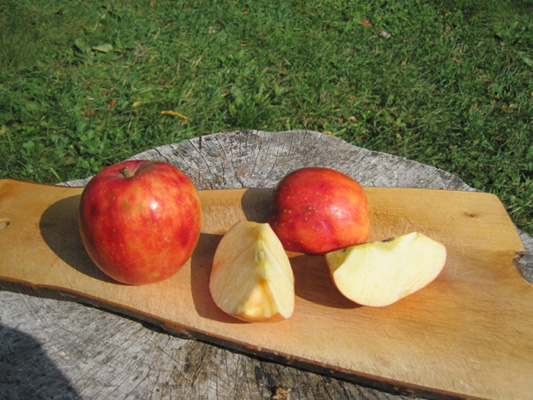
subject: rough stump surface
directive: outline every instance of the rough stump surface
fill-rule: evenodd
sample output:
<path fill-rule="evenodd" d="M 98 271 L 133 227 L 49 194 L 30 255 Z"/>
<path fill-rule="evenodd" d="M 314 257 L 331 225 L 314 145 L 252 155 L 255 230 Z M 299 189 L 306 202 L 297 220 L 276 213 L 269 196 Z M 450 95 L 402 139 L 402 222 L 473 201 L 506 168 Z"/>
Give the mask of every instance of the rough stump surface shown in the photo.
<path fill-rule="evenodd" d="M 412 398 L 389 393 L 251 357 L 197 341 L 172 336 L 150 325 L 119 315 L 75 303 L 4 291 L 0 292 L 0 398 L 7 399 L 248 399 L 402 399 Z M 351 176 L 363 186 L 424 188 L 475 191 L 455 175 L 442 170 L 402 158 L 353 146 L 335 137 L 308 131 L 274 132 L 237 131 L 205 136 L 201 138 L 155 148 L 136 155 L 132 159 L 166 160 L 184 171 L 200 189 L 271 188 L 286 174 L 294 169 L 311 166 L 334 168 Z M 533 282 L 533 238 L 523 232 L 519 232 L 527 252 L 522 261 L 523 275 Z M 64 183 L 69 186 L 84 186 L 90 178 Z"/>

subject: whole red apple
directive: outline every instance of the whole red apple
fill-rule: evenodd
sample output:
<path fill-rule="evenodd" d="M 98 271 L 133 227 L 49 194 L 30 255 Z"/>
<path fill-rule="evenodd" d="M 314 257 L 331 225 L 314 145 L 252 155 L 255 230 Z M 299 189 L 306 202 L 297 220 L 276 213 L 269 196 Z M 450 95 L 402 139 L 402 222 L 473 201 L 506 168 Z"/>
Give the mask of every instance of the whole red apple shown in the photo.
<path fill-rule="evenodd" d="M 268 221 L 284 246 L 285 250 L 313 254 L 322 254 L 367 241 L 370 235 L 370 225 L 368 203 L 366 196 L 361 186 L 354 179 L 336 170 L 327 168 L 312 167 L 299 169 L 288 174 L 280 181 L 274 191 Z"/>
<path fill-rule="evenodd" d="M 158 282 L 167 279 L 178 271 L 190 258 L 199 239 L 201 224 L 201 208 L 198 193 L 194 184 L 182 171 L 168 163 L 142 160 L 119 163 L 105 168 L 93 177 L 82 192 L 79 208 L 79 224 L 82 241 L 90 257 L 103 272 L 119 282 L 135 285 Z"/>

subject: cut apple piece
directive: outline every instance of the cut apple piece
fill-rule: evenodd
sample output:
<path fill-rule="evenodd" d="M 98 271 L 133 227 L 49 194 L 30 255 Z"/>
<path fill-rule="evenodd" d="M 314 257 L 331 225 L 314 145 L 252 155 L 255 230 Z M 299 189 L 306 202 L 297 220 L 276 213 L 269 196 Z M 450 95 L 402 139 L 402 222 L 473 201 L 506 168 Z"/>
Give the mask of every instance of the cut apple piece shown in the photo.
<path fill-rule="evenodd" d="M 387 241 L 367 243 L 350 247 L 329 253 L 325 256 L 333 280 L 338 289 L 344 296 L 358 304 L 377 307 L 387 306 L 421 289 L 433 281 L 441 273 L 446 261 L 446 249 L 443 244 L 430 238 L 419 232 L 413 232 Z"/>
<path fill-rule="evenodd" d="M 269 224 L 249 221 L 240 221 L 231 228 L 222 238 L 215 252 L 210 278 L 210 293 L 216 305 L 224 312 L 242 320 L 250 322 L 272 322 L 289 318 L 293 314 L 295 300 L 294 277 L 289 259 L 280 241 Z"/>

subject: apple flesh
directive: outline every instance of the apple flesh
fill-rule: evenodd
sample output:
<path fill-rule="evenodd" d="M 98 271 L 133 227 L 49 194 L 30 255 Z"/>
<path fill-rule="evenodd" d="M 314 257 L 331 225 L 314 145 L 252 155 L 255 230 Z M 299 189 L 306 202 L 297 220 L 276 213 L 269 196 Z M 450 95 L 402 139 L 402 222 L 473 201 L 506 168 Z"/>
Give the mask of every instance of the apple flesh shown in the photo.
<path fill-rule="evenodd" d="M 299 169 L 288 174 L 279 182 L 273 194 L 268 221 L 284 246 L 285 250 L 310 254 L 323 254 L 367 241 L 370 235 L 370 225 L 368 203 L 364 190 L 354 179 L 338 171 L 328 168 L 312 167 Z"/>
<path fill-rule="evenodd" d="M 343 295 L 358 304 L 377 307 L 387 306 L 423 288 L 433 281 L 441 272 L 445 264 L 447 255 L 445 246 L 441 243 L 430 238 L 419 232 L 413 232 L 388 241 L 367 243 L 350 247 L 326 254 L 326 259 L 333 280 L 336 286 Z"/>
<path fill-rule="evenodd" d="M 273 322 L 289 318 L 293 314 L 295 301 L 294 278 L 289 259 L 279 240 L 268 224 L 249 221 L 240 221 L 233 226 L 222 238 L 215 252 L 210 278 L 209 286 L 211 295 L 215 303 L 222 311 L 239 319 L 250 322 Z"/>
<path fill-rule="evenodd" d="M 93 177 L 82 192 L 78 215 L 81 238 L 89 256 L 104 273 L 119 282 L 135 285 L 158 282 L 167 279 L 178 271 L 190 259 L 199 238 L 201 223 L 201 210 L 199 197 L 195 185 L 183 172 L 169 163 L 138 160 L 119 163 L 105 168 Z"/>

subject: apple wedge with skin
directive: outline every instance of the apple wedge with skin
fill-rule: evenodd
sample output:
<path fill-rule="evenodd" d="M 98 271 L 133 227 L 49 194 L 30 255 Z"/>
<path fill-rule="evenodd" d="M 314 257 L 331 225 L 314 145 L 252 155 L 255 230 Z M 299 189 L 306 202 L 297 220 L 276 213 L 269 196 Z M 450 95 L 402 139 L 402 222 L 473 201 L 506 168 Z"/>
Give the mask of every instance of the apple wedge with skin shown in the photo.
<path fill-rule="evenodd" d="M 380 307 L 389 305 L 423 288 L 433 281 L 440 273 L 445 265 L 447 254 L 445 246 L 441 243 L 430 238 L 419 232 L 413 232 L 386 241 L 366 243 L 349 247 L 326 254 L 326 259 L 332 279 L 340 292 L 349 299 L 361 305 Z"/>
<path fill-rule="evenodd" d="M 222 311 L 239 319 L 250 322 L 273 322 L 287 319 L 293 314 L 295 301 L 294 277 L 289 259 L 280 241 L 268 223 L 260 223 L 249 221 L 240 221 L 233 226 L 222 238 L 218 245 L 214 256 L 209 285 L 211 295 L 215 303 Z"/>

